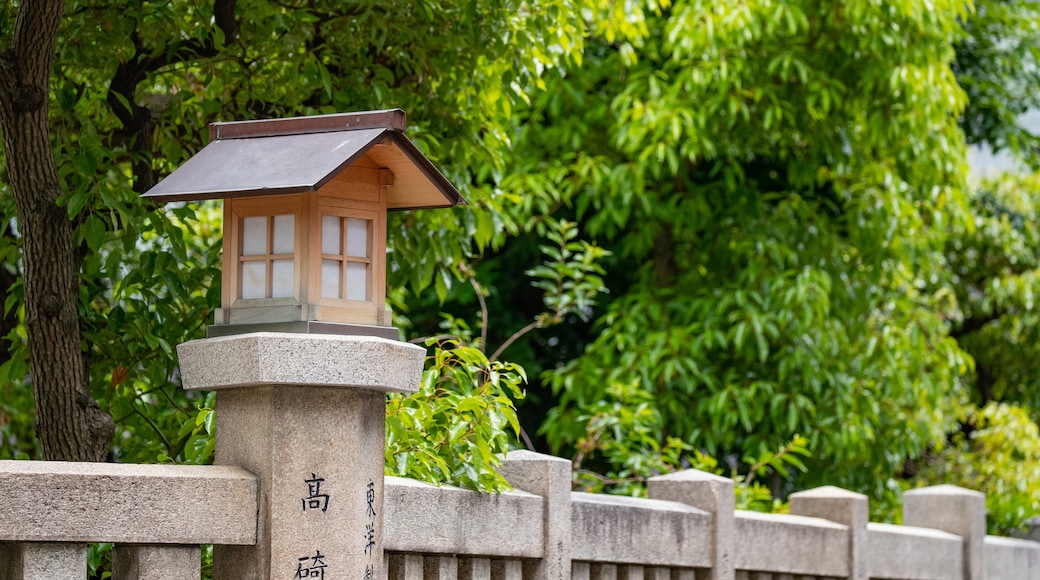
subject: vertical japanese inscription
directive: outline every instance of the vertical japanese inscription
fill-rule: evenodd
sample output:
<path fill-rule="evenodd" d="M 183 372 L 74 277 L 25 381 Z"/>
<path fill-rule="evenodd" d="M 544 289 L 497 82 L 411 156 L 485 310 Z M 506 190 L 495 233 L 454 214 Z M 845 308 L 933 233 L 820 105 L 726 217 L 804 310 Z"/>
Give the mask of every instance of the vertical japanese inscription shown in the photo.
<path fill-rule="evenodd" d="M 324 580 L 324 572 L 327 565 L 324 561 L 325 556 L 320 553 L 320 550 L 316 550 L 315 556 L 306 556 L 298 559 L 298 568 L 294 579 L 318 578 L 320 580 Z"/>
<path fill-rule="evenodd" d="M 367 485 L 366 494 L 367 510 L 366 514 L 370 520 L 374 521 L 376 516 L 376 512 L 374 507 L 375 497 L 374 483 L 371 479 Z"/>
<path fill-rule="evenodd" d="M 366 515 L 368 522 L 366 525 L 364 536 L 364 554 L 368 556 L 369 560 L 364 573 L 363 580 L 373 580 L 374 572 L 374 567 L 373 563 L 375 556 L 376 535 L 377 531 L 376 527 L 375 492 L 374 482 L 370 479 L 366 487 Z"/>
<path fill-rule="evenodd" d="M 330 496 L 326 493 L 322 493 L 322 484 L 325 480 L 312 471 L 311 478 L 303 480 L 307 487 L 307 496 L 301 499 L 302 512 L 315 511 L 327 512 Z M 327 566 L 324 555 L 317 549 L 314 556 L 306 556 L 298 558 L 297 569 L 293 580 L 313 578 L 324 580 L 324 573 Z"/>
<path fill-rule="evenodd" d="M 326 494 L 321 493 L 321 486 L 325 478 L 319 478 L 316 474 L 312 472 L 311 479 L 304 480 L 308 487 L 308 497 L 301 499 L 303 511 L 320 509 L 322 512 L 326 512 L 328 507 L 330 496 Z"/>

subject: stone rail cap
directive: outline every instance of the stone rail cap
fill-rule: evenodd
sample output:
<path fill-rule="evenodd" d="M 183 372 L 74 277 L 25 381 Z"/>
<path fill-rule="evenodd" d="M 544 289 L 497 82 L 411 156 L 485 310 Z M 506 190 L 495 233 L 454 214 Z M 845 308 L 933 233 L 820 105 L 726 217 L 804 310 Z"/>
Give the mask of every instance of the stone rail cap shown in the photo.
<path fill-rule="evenodd" d="M 913 578 L 917 580 L 947 580 L 951 578 L 963 578 L 963 539 L 959 536 L 936 529 L 868 522 L 866 543 L 869 578 Z"/>
<path fill-rule="evenodd" d="M 821 577 L 849 577 L 850 567 L 850 528 L 845 525 L 815 517 L 783 514 L 769 514 L 740 510 L 734 510 L 735 531 L 734 568 L 738 570 L 767 570 L 777 573 Z"/>
<path fill-rule="evenodd" d="M 424 348 L 404 342 L 366 336 L 259 332 L 190 341 L 177 346 L 184 389 L 207 390 L 270 385 L 314 386 L 369 389 L 386 392 L 415 392 L 419 389 L 426 352 Z"/>
<path fill-rule="evenodd" d="M 929 495 L 942 496 L 964 496 L 975 497 L 985 499 L 984 493 L 949 484 L 940 485 L 918 488 L 905 491 L 903 496 L 925 496 Z"/>
<path fill-rule="evenodd" d="M 540 462 L 555 462 L 571 464 L 570 460 L 550 455 L 543 454 L 527 450 L 511 450 L 506 455 L 505 460 L 511 462 L 535 461 Z"/>
<path fill-rule="evenodd" d="M 586 505 L 596 504 L 606 506 L 636 509 L 649 513 L 660 512 L 668 512 L 692 514 L 703 516 L 710 516 L 709 512 L 695 507 L 673 501 L 596 493 L 572 492 L 572 503 Z"/>
<path fill-rule="evenodd" d="M 544 507 L 542 497 L 518 490 L 493 494 L 477 492 L 447 485 L 438 487 L 411 479 L 386 476 L 384 480 L 384 550 L 397 552 L 434 553 L 506 558 L 540 558 L 544 555 L 543 536 Z"/>
<path fill-rule="evenodd" d="M 764 513 L 742 510 L 735 510 L 735 516 L 738 520 L 763 522 L 773 524 L 811 528 L 839 530 L 848 530 L 848 526 L 817 517 L 788 514 L 780 514 Z"/>
<path fill-rule="evenodd" d="M 149 544 L 254 544 L 256 540 L 258 500 L 258 482 L 256 476 L 241 468 L 225 466 L 144 465 L 42 461 L 16 461 L 0 460 L 0 542 L 107 542 Z"/>
<path fill-rule="evenodd" d="M 838 487 L 828 485 L 797 492 L 790 494 L 789 498 L 812 499 L 856 499 L 867 500 L 867 496 L 865 495 Z"/>
<path fill-rule="evenodd" d="M 571 499 L 572 560 L 603 563 L 690 568 L 706 568 L 712 566 L 713 516 L 707 511 L 674 501 L 572 492 Z"/>
<path fill-rule="evenodd" d="M 733 483 L 732 479 L 712 473 L 694 469 L 685 469 L 687 470 L 678 471 L 649 478 L 649 482 L 699 482 L 708 481 Z"/>
<path fill-rule="evenodd" d="M 929 528 L 873 522 L 869 522 L 867 525 L 868 532 L 891 534 L 940 540 L 953 541 L 959 543 L 963 541 L 962 537 L 957 535 L 933 528 Z"/>

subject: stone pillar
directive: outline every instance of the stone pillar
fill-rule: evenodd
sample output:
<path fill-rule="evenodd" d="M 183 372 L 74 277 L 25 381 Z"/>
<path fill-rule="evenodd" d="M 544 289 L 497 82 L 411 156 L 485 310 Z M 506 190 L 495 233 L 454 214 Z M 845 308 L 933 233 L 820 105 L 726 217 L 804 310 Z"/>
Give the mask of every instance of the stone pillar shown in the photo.
<path fill-rule="evenodd" d="M 87 546 L 81 543 L 0 543 L 0 578 L 7 580 L 81 580 L 87 576 Z"/>
<path fill-rule="evenodd" d="M 904 525 L 937 529 L 960 536 L 963 538 L 965 580 L 984 580 L 984 544 L 986 533 L 986 517 L 985 494 L 951 485 L 941 485 L 911 490 L 904 493 L 903 517 Z"/>
<path fill-rule="evenodd" d="M 570 580 L 572 571 L 571 498 L 571 461 L 523 450 L 509 452 L 499 471 L 514 488 L 543 497 L 544 510 L 544 554 L 542 559 L 525 561 L 524 580 Z"/>
<path fill-rule="evenodd" d="M 849 580 L 869 580 L 868 569 L 868 561 L 869 557 L 867 527 L 869 520 L 869 501 L 867 496 L 832 486 L 826 486 L 795 493 L 789 496 L 791 514 L 821 518 L 844 525 L 849 528 Z"/>
<path fill-rule="evenodd" d="M 659 476 L 651 477 L 648 482 L 648 494 L 650 498 L 677 502 L 709 512 L 713 518 L 713 547 L 712 568 L 707 578 L 714 580 L 733 580 L 735 576 L 734 562 L 735 556 L 735 510 L 734 483 L 731 479 L 693 469 Z"/>
<path fill-rule="evenodd" d="M 257 542 L 255 546 L 214 546 L 214 580 L 324 577 L 375 580 L 385 577 L 382 538 L 385 393 L 418 390 L 426 350 L 411 344 L 374 337 L 278 333 L 253 333 L 192 341 L 178 346 L 183 384 L 186 389 L 217 390 L 215 464 L 239 466 L 256 474 L 260 482 Z"/>

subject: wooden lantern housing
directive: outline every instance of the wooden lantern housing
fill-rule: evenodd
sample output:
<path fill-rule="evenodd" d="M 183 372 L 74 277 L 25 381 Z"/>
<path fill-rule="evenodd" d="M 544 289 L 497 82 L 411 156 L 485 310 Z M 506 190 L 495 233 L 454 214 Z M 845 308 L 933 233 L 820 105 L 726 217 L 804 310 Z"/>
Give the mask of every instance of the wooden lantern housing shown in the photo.
<path fill-rule="evenodd" d="M 222 301 L 209 332 L 211 336 L 261 330 L 373 334 L 397 338 L 385 308 L 386 262 L 386 211 L 452 206 L 466 201 L 405 135 L 405 112 L 393 110 L 269 120 L 210 124 L 210 144 L 143 196 L 163 202 L 224 198 Z"/>

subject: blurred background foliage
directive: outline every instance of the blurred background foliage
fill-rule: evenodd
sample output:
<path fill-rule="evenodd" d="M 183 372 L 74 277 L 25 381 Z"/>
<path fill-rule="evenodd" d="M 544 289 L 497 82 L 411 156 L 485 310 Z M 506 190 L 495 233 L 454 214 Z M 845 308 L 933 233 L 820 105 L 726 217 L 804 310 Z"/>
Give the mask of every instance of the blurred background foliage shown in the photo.
<path fill-rule="evenodd" d="M 265 0 L 166 2 L 72 0 L 67 3 L 51 90 L 51 128 L 69 216 L 78 231 L 81 325 L 92 394 L 117 422 L 112 461 L 206 463 L 212 455 L 213 399 L 179 390 L 174 346 L 202 334 L 219 297 L 219 209 L 211 205 L 149 206 L 137 196 L 203 146 L 208 122 L 400 107 L 409 113 L 409 134 L 472 203 L 455 211 L 401 212 L 389 218 L 390 300 L 404 337 L 430 347 L 421 393 L 388 401 L 388 473 L 497 490 L 496 453 L 520 445 L 573 458 L 576 488 L 638 494 L 648 475 L 692 466 L 737 477 L 744 508 L 775 510 L 790 491 L 831 483 L 871 495 L 874 518 L 895 520 L 901 489 L 945 481 L 987 492 L 991 530 L 1008 534 L 1040 510 L 1037 306 L 1037 136 L 1019 122 L 1040 100 L 1040 5 L 1014 1 L 898 0 L 890 2 L 637 0 L 272 2 Z M 22 306 L 19 234 L 6 181 L 0 172 L 0 438 L 0 458 L 38 458 Z M 1018 172 L 982 180 L 968 176 L 967 147 L 984 146 L 1017 159 Z M 0 30 L 7 41 L 19 3 L 0 8 Z"/>

